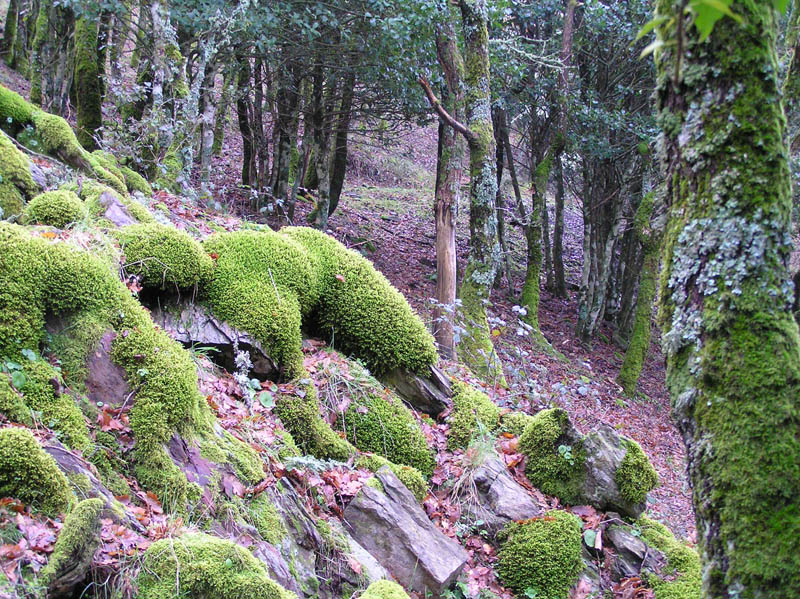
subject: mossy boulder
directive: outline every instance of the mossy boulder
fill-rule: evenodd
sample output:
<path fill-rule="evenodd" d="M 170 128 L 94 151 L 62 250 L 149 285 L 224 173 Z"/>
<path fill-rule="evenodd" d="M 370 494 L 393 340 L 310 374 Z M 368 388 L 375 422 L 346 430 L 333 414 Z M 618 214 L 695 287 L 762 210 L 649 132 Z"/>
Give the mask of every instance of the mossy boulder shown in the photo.
<path fill-rule="evenodd" d="M 100 220 L 100 224 L 108 224 L 111 228 L 116 226 L 120 223 L 114 221 L 108 213 L 111 210 L 123 211 L 127 217 L 126 222 L 131 224 L 136 222 L 143 223 L 154 222 L 154 218 L 145 206 L 101 182 L 94 180 L 84 180 L 80 185 L 70 184 L 66 188 L 76 192 L 84 201 L 90 216 Z"/>
<path fill-rule="evenodd" d="M 545 493 L 556 496 L 566 503 L 572 504 L 579 503 L 582 496 L 585 477 L 584 465 L 586 458 L 582 437 L 572 428 L 567 412 L 562 409 L 555 408 L 539 412 L 528 424 L 519 440 L 519 450 L 527 457 L 526 474 L 531 483 Z"/>
<path fill-rule="evenodd" d="M 17 93 L 5 87 L 0 85 L 0 123 L 0 127 L 10 135 L 15 136 L 31 120 L 35 107 Z"/>
<path fill-rule="evenodd" d="M 125 227 L 119 230 L 118 237 L 125 259 L 125 268 L 127 273 L 139 276 L 144 286 L 158 289 L 173 288 L 188 288 L 202 283 L 210 278 L 213 268 L 213 262 L 199 243 L 186 233 L 174 227 L 157 223 L 144 223 Z"/>
<path fill-rule="evenodd" d="M 655 599 L 699 599 L 702 594 L 702 576 L 700 559 L 697 550 L 677 540 L 671 531 L 662 524 L 641 515 L 636 524 L 644 541 L 653 547 L 664 553 L 667 559 L 667 570 L 662 570 L 661 574 L 647 573 L 644 578 L 655 591 Z"/>
<path fill-rule="evenodd" d="M 138 581 L 139 599 L 172 599 L 177 596 L 200 597 L 207 599 L 292 599 L 297 597 L 270 579 L 263 564 L 246 549 L 232 542 L 194 531 L 175 538 L 162 539 L 150 546 L 144 554 L 143 565 Z"/>
<path fill-rule="evenodd" d="M 634 504 L 645 502 L 648 492 L 658 486 L 659 480 L 657 473 L 639 444 L 629 439 L 623 439 L 622 442 L 626 449 L 625 457 L 615 473 L 615 481 L 623 498 Z"/>
<path fill-rule="evenodd" d="M 428 491 L 428 486 L 425 478 L 419 470 L 411 466 L 394 464 L 382 456 L 373 454 L 363 454 L 356 460 L 355 465 L 358 468 L 363 468 L 373 472 L 377 472 L 382 468 L 386 467 L 390 469 L 395 476 L 403 483 L 421 504 Z M 373 477 L 367 482 L 372 481 L 380 486 L 380 481 L 375 477 Z"/>
<path fill-rule="evenodd" d="M 363 360 L 376 376 L 397 368 L 423 373 L 438 359 L 432 337 L 405 299 L 371 263 L 356 252 L 346 248 L 332 237 L 314 229 L 302 227 L 286 227 L 280 232 L 303 246 L 317 263 L 317 278 L 319 289 L 319 302 L 313 314 L 312 324 L 317 333 L 329 338 L 334 338 L 337 346 Z"/>
<path fill-rule="evenodd" d="M 408 599 L 409 597 L 401 586 L 394 582 L 387 580 L 381 580 L 373 583 L 369 586 L 361 596 L 361 599 Z"/>
<path fill-rule="evenodd" d="M 67 479 L 51 456 L 47 454 L 39 443 L 27 429 L 17 428 L 0 429 L 0 497 L 16 497 L 34 510 L 39 511 L 49 516 L 54 517 L 66 511 L 70 503 L 75 500 Z"/>
<path fill-rule="evenodd" d="M 501 429 L 506 432 L 518 437 L 521 436 L 525 429 L 531 422 L 534 417 L 528 414 L 521 412 L 511 412 L 501 416 Z"/>
<path fill-rule="evenodd" d="M 492 402 L 488 395 L 463 382 L 454 382 L 453 387 L 453 407 L 449 421 L 448 447 L 452 450 L 467 447 L 472 439 L 476 437 L 482 431 L 491 434 L 497 430 L 500 417 L 500 408 Z"/>
<path fill-rule="evenodd" d="M 0 135 L 0 174 L 0 219 L 7 219 L 22 213 L 25 202 L 37 192 L 38 188 L 31 174 L 31 163 L 27 156 L 20 151 L 5 135 Z M 4 89 L 0 85 L 0 90 Z"/>
<path fill-rule="evenodd" d="M 350 442 L 360 450 L 381 455 L 395 463 L 412 466 L 421 472 L 426 477 L 432 474 L 436 462 L 419 425 L 410 411 L 399 399 L 374 395 L 353 403 L 337 421 L 337 427 L 341 427 Z"/>
<path fill-rule="evenodd" d="M 63 229 L 68 225 L 82 221 L 87 215 L 87 211 L 83 202 L 74 192 L 67 190 L 54 190 L 37 195 L 26 205 L 23 214 L 23 221 L 27 224 L 36 224 L 47 225 Z"/>
<path fill-rule="evenodd" d="M 568 599 L 570 589 L 577 580 L 583 566 L 581 554 L 582 528 L 580 520 L 575 516 L 566 512 L 556 510 L 534 519 L 508 525 L 500 534 L 502 543 L 498 556 L 497 573 L 503 585 L 508 587 L 519 597 L 531 596 L 531 590 L 538 599 Z"/>
<path fill-rule="evenodd" d="M 4 373 L 0 373 L 0 414 L 3 414 L 10 422 L 24 424 L 30 426 L 32 423 L 32 417 L 30 409 L 24 401 L 20 392 L 13 387 L 10 376 Z"/>
<path fill-rule="evenodd" d="M 120 166 L 119 169 L 124 178 L 124 181 L 127 187 L 130 192 L 139 192 L 143 194 L 147 197 L 151 197 L 153 195 L 153 191 L 150 185 L 144 177 L 137 172 L 130 168 L 125 166 Z"/>

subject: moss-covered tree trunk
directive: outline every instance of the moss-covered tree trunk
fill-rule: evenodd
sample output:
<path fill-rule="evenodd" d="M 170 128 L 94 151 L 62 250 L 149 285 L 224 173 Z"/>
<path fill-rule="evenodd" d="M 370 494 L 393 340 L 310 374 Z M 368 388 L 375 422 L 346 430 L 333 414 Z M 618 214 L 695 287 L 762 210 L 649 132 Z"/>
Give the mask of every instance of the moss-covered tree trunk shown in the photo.
<path fill-rule="evenodd" d="M 653 304 L 655 299 L 663 229 L 660 225 L 653 224 L 655 201 L 655 193 L 651 192 L 644 197 L 637 211 L 634 221 L 634 230 L 644 255 L 641 271 L 632 332 L 631 336 L 617 380 L 626 394 L 630 395 L 634 393 L 650 345 Z"/>
<path fill-rule="evenodd" d="M 722 17 L 707 41 L 699 42 L 697 29 L 687 23 L 677 1 L 658 0 L 657 15 L 684 20 L 679 28 L 662 23 L 659 34 L 669 40 L 683 33 L 680 44 L 666 44 L 657 55 L 657 102 L 669 219 L 665 235 L 660 316 L 674 416 L 685 440 L 703 569 L 704 598 L 787 599 L 800 596 L 800 351 L 799 331 L 790 311 L 793 293 L 786 266 L 790 252 L 790 182 L 775 42 L 777 25 L 772 1 L 736 0 L 729 6 L 744 22 Z"/>
<path fill-rule="evenodd" d="M 69 89 L 72 83 L 73 65 L 71 48 L 73 39 L 74 19 L 72 9 L 52 0 L 42 0 L 36 20 L 36 26 L 33 46 L 30 99 L 32 103 L 42 107 L 45 111 L 61 115 L 65 114 L 69 101 Z"/>
<path fill-rule="evenodd" d="M 80 142 L 87 150 L 96 150 L 98 146 L 95 140 L 98 131 L 102 126 L 102 74 L 98 68 L 98 28 L 95 22 L 88 16 L 83 16 L 76 21 L 75 28 L 75 74 L 77 121 L 77 127 L 76 134 Z"/>
<path fill-rule="evenodd" d="M 299 65 L 291 63 L 281 79 L 276 98 L 276 107 L 278 112 L 277 123 L 279 134 L 277 154 L 274 158 L 276 175 L 273 190 L 274 197 L 280 202 L 284 202 L 288 199 L 291 160 L 293 148 L 296 152 L 296 143 L 299 120 L 299 96 L 301 80 Z M 281 210 L 285 215 L 285 206 Z"/>
<path fill-rule="evenodd" d="M 504 383 L 502 368 L 491 341 L 486 309 L 497 268 L 501 259 L 501 251 L 497 236 L 497 222 L 495 208 L 496 188 L 495 142 L 491 114 L 491 97 L 488 52 L 488 8 L 485 0 L 460 0 L 465 52 L 465 104 L 466 124 L 472 134 L 468 137 L 470 178 L 470 251 L 460 290 L 460 295 L 463 305 L 467 337 L 459 344 L 459 354 L 467 365 L 480 375 Z"/>
<path fill-rule="evenodd" d="M 333 214 L 338 205 L 343 187 L 347 168 L 348 141 L 356 81 L 356 74 L 354 70 L 350 70 L 344 75 L 342 83 L 341 100 L 339 104 L 338 116 L 336 120 L 330 179 L 330 192 L 329 215 Z"/>
<path fill-rule="evenodd" d="M 13 69 L 16 65 L 16 60 L 15 55 L 18 26 L 19 12 L 18 8 L 19 0 L 10 0 L 5 21 L 3 37 L 0 47 L 0 51 L 7 66 Z"/>

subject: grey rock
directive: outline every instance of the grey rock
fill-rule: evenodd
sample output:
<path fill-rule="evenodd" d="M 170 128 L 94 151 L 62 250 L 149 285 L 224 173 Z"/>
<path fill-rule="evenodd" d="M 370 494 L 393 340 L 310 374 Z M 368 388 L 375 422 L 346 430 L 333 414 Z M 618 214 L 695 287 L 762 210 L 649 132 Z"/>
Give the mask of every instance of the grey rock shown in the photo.
<path fill-rule="evenodd" d="M 168 332 L 177 340 L 186 345 L 194 344 L 216 348 L 218 353 L 211 355 L 212 359 L 231 372 L 236 371 L 234 345 L 238 343 L 239 351 L 248 351 L 253 367 L 250 372 L 254 378 L 265 379 L 273 377 L 278 374 L 278 366 L 266 353 L 260 343 L 249 335 L 216 318 L 207 307 L 201 304 L 187 301 L 165 306 L 155 306 L 151 312 L 152 320 Z"/>
<path fill-rule="evenodd" d="M 503 462 L 496 458 L 490 460 L 475 470 L 471 477 L 475 487 L 470 486 L 463 491 L 461 499 L 465 515 L 473 522 L 482 521 L 482 527 L 486 529 L 491 536 L 495 536 L 508 522 L 533 518 L 543 513 L 544 509 L 536 503 L 526 490 L 509 474 Z"/>
<path fill-rule="evenodd" d="M 104 210 L 102 216 L 111 222 L 117 227 L 121 227 L 137 223 L 138 222 L 130 213 L 128 209 L 119 199 L 116 195 L 108 192 L 102 192 L 98 199 L 100 205 Z"/>
<path fill-rule="evenodd" d="M 612 563 L 611 570 L 612 579 L 616 581 L 633 576 L 639 576 L 643 570 L 658 572 L 666 561 L 665 556 L 661 552 L 645 543 L 642 539 L 631 533 L 628 527 L 617 525 L 611 525 L 605 531 L 604 538 L 609 547 L 614 551 L 615 556 Z"/>
<path fill-rule="evenodd" d="M 114 331 L 109 330 L 104 333 L 94 350 L 89 353 L 86 364 L 87 368 L 87 375 L 85 381 L 88 398 L 97 405 L 100 402 L 108 405 L 117 406 L 121 405 L 130 397 L 131 389 L 126 380 L 124 370 L 113 362 L 111 355 L 112 344 L 116 336 Z"/>
<path fill-rule="evenodd" d="M 615 480 L 615 475 L 625 456 L 627 450 L 622 441 L 622 437 L 611 427 L 602 423 L 597 430 L 593 431 L 584 437 L 584 447 L 587 456 L 585 464 L 586 474 L 583 493 L 585 502 L 599 509 L 617 511 L 624 515 L 635 519 L 644 511 L 645 503 L 634 504 L 622 497 Z"/>
<path fill-rule="evenodd" d="M 398 395 L 414 408 L 424 413 L 436 416 L 446 409 L 451 403 L 452 391 L 449 379 L 442 371 L 435 366 L 431 366 L 428 376 L 424 377 L 404 369 L 396 369 L 383 376 L 383 382 L 394 388 Z"/>
<path fill-rule="evenodd" d="M 361 571 L 368 585 L 379 580 L 386 579 L 391 577 L 388 571 L 363 547 L 350 535 L 338 520 L 331 519 L 329 523 L 334 531 L 343 536 L 347 541 L 350 548 L 348 554 L 351 558 L 355 559 L 362 567 Z"/>
<path fill-rule="evenodd" d="M 365 485 L 344 511 L 345 526 L 356 541 L 378 560 L 402 586 L 413 591 L 438 597 L 456 580 L 467 560 L 467 555 L 461 546 L 444 535 L 429 519 L 408 489 L 388 469 L 382 468 L 376 475 L 383 486 L 383 492 Z"/>

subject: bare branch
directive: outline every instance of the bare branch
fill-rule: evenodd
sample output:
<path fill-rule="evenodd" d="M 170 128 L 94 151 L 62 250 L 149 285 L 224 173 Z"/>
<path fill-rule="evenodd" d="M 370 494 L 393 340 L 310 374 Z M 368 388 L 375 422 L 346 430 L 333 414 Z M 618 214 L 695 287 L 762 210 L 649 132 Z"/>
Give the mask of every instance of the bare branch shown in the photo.
<path fill-rule="evenodd" d="M 473 141 L 476 137 L 475 133 L 461 123 L 455 120 L 444 108 L 436 97 L 427 80 L 423 77 L 419 75 L 418 81 L 422 87 L 431 105 L 443 121 L 460 133 L 469 141 Z"/>

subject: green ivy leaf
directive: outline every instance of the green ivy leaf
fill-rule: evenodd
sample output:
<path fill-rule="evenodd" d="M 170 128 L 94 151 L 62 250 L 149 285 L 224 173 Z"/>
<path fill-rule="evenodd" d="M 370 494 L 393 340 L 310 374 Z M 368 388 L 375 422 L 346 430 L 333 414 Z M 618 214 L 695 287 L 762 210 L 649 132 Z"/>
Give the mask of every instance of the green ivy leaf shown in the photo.
<path fill-rule="evenodd" d="M 275 399 L 273 395 L 270 391 L 264 390 L 257 394 L 257 398 L 260 404 L 264 407 L 268 409 L 274 407 L 275 403 Z"/>
<path fill-rule="evenodd" d="M 690 7 L 695 16 L 694 22 L 695 26 L 700 33 L 700 42 L 704 41 L 708 38 L 717 22 L 726 15 L 741 24 L 743 21 L 741 16 L 733 12 L 730 8 L 733 0 L 691 0 Z"/>

